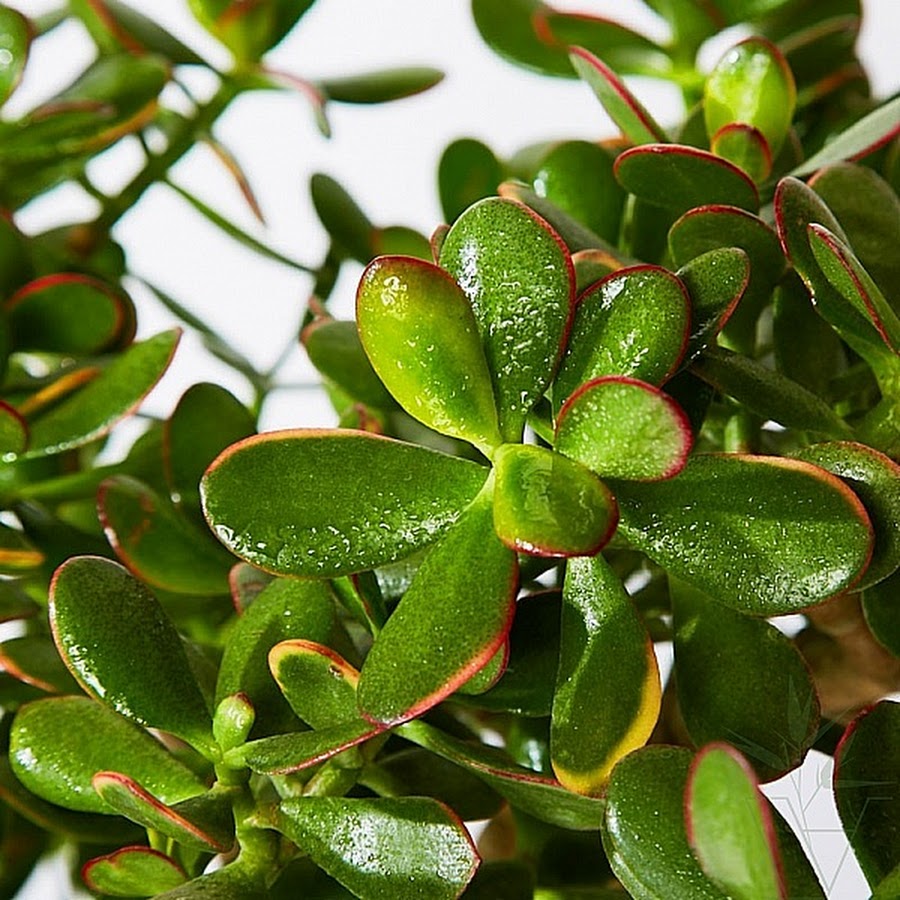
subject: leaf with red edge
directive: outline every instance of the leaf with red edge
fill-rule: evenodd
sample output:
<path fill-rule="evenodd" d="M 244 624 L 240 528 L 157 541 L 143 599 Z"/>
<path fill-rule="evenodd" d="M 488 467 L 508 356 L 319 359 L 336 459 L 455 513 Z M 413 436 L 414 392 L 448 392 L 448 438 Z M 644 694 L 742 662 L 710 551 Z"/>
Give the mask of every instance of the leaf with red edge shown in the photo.
<path fill-rule="evenodd" d="M 187 874 L 179 864 L 161 852 L 142 846 L 132 846 L 123 848 L 90 860 L 82 867 L 81 875 L 89 890 L 108 896 L 129 897 L 144 897 L 155 896 L 185 883 L 188 879 Z"/>
<path fill-rule="evenodd" d="M 607 488 L 590 470 L 558 453 L 533 445 L 505 444 L 495 453 L 494 526 L 497 534 L 506 545 L 518 552 L 539 556 L 570 556 L 593 555 L 611 538 L 618 516 L 614 498 Z"/>
<path fill-rule="evenodd" d="M 726 743 L 705 746 L 693 760 L 685 789 L 685 811 L 688 840 L 705 873 L 730 896 L 742 900 L 785 900 L 787 893 L 773 821 L 766 801 L 759 791 L 753 770 L 742 756 Z"/>
<path fill-rule="evenodd" d="M 486 198 L 468 209 L 452 226 L 441 247 L 440 263 L 455 279 L 472 305 L 493 382 L 501 434 L 506 441 L 520 442 L 526 416 L 548 387 L 564 346 L 574 306 L 575 277 L 571 257 L 564 243 L 550 225 L 521 203 L 501 198 Z"/>
<path fill-rule="evenodd" d="M 460 520 L 426 556 L 411 585 L 378 636 L 362 668 L 359 683 L 359 707 L 369 721 L 392 725 L 413 717 L 442 701 L 488 663 L 506 638 L 513 617 L 518 571 L 515 553 L 504 546 L 494 532 L 491 490 L 485 490 L 466 510 Z"/>
<path fill-rule="evenodd" d="M 24 683 L 29 684 L 49 693 L 76 694 L 80 692 L 80 688 L 60 658 L 59 652 L 49 636 L 41 634 L 30 634 L 6 640 L 0 643 L 0 666 L 11 675 Z"/>
<path fill-rule="evenodd" d="M 593 91 L 612 120 L 631 143 L 636 145 L 668 141 L 665 132 L 609 66 L 592 53 L 580 47 L 574 47 L 569 57 L 572 65 L 579 76 Z"/>
<path fill-rule="evenodd" d="M 700 206 L 712 204 L 729 204 L 753 212 L 759 210 L 759 196 L 753 181 L 741 169 L 709 152 L 685 145 L 654 143 L 632 148 L 619 155 L 615 165 L 616 177 L 624 188 L 642 200 L 667 209 L 678 215 Z"/>
<path fill-rule="evenodd" d="M 641 265 L 617 270 L 588 288 L 578 299 L 566 353 L 553 387 L 554 404 L 558 407 L 585 382 L 604 376 L 625 376 L 654 384 L 662 384 L 677 368 L 686 350 L 691 316 L 690 302 L 684 283 L 662 267 Z"/>
<path fill-rule="evenodd" d="M 557 420 L 555 446 L 558 452 L 582 463 L 602 477 L 644 481 L 656 481 L 675 477 L 684 467 L 694 441 L 688 419 L 674 400 L 657 388 L 638 380 L 621 376 L 610 376 L 587 382 L 571 395 L 561 410 Z"/>
<path fill-rule="evenodd" d="M 772 170 L 772 153 L 762 133 L 752 126 L 740 123 L 732 123 L 723 127 L 713 134 L 710 143 L 710 148 L 713 153 L 729 161 L 743 171 L 757 184 L 764 182 Z"/>
<path fill-rule="evenodd" d="M 28 442 L 28 426 L 24 418 L 16 409 L 0 399 L 0 454 L 19 455 L 25 450 Z"/>

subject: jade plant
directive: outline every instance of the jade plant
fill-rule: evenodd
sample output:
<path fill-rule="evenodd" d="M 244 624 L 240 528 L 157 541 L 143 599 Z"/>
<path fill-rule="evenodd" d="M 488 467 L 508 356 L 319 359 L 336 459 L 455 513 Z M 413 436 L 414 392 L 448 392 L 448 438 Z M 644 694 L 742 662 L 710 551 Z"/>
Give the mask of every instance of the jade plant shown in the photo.
<path fill-rule="evenodd" d="M 124 897 L 607 898 L 825 897 L 801 841 L 759 788 L 797 768 L 812 748 L 834 757 L 834 795 L 844 830 L 875 898 L 900 897 L 900 706 L 885 697 L 900 688 L 900 265 L 900 99 L 874 100 L 854 48 L 861 13 L 858 1 L 648 2 L 673 33 L 667 46 L 607 19 L 558 11 L 536 0 L 472 0 L 472 17 L 485 42 L 508 61 L 548 75 L 581 79 L 622 133 L 529 146 L 507 160 L 469 137 L 451 143 L 438 164 L 437 187 L 446 220 L 429 239 L 401 226 L 378 227 L 330 174 L 313 175 L 310 194 L 331 248 L 317 267 L 279 255 L 179 185 L 179 194 L 231 236 L 311 278 L 311 298 L 292 332 L 320 374 L 340 426 L 257 433 L 259 412 L 280 371 L 260 372 L 172 297 L 156 295 L 250 384 L 248 406 L 215 384 L 196 384 L 116 462 L 98 456 L 114 423 L 134 409 L 164 371 L 179 337 L 173 331 L 136 343 L 128 266 L 110 230 L 197 140 L 211 141 L 252 201 L 250 185 L 211 127 L 238 94 L 299 87 L 327 132 L 327 103 L 391 100 L 431 86 L 440 74 L 423 67 L 320 82 L 272 71 L 264 59 L 312 3 L 191 0 L 191 11 L 234 55 L 214 97 L 187 115 L 168 110 L 158 95 L 187 65 L 212 67 L 193 51 L 119 0 L 76 2 L 36 22 L 0 7 L 11 60 L 2 88 L 13 90 L 32 42 L 69 15 L 84 21 L 97 44 L 97 59 L 72 87 L 19 121 L 2 123 L 0 182 L 4 218 L 3 613 L 21 632 L 3 642 L 0 882 L 9 896 L 48 851 L 64 843 L 91 893 Z M 37 195 L 72 179 L 98 198 L 97 218 L 30 238 L 17 231 L 15 212 Z M 125 134 L 144 141 L 146 165 L 117 197 L 93 188 L 86 163 Z M 662 127 L 622 80 L 633 73 L 672 80 L 683 92 L 687 114 L 678 127 Z M 327 306 L 343 265 L 361 265 L 354 322 L 335 319 Z M 721 27 L 742 24 L 749 33 L 703 73 L 696 54 Z M 672 670 L 657 663 L 663 644 L 675 646 Z"/>

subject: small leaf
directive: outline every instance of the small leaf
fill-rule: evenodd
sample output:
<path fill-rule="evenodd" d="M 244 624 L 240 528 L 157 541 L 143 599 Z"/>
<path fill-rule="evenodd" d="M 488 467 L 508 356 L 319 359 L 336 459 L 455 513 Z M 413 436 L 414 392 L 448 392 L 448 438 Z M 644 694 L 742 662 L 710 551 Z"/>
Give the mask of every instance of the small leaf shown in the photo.
<path fill-rule="evenodd" d="M 50 621 L 60 654 L 85 690 L 119 713 L 143 725 L 159 728 L 183 738 L 202 752 L 211 752 L 211 717 L 191 669 L 179 635 L 154 596 L 120 565 L 94 556 L 70 559 L 56 571 L 50 590 Z M 117 770 L 115 764 L 103 768 Z"/>
<path fill-rule="evenodd" d="M 602 791 L 617 761 L 646 743 L 655 726 L 660 711 L 661 693 L 659 674 L 653 647 L 643 622 L 614 572 L 600 555 L 594 558 L 568 561 L 563 591 L 560 658 L 552 711 L 550 746 L 553 769 L 562 784 L 577 793 L 595 795 Z M 615 666 L 609 664 L 614 656 Z"/>
<path fill-rule="evenodd" d="M 765 800 L 759 792 L 753 771 L 741 755 L 727 744 L 712 744 L 700 750 L 692 765 L 685 791 L 685 812 L 689 841 L 706 874 L 735 900 L 782 900 L 787 897 L 773 822 Z"/>
<path fill-rule="evenodd" d="M 553 390 L 555 404 L 559 406 L 587 381 L 605 376 L 620 375 L 660 385 L 675 371 L 685 352 L 691 313 L 686 289 L 676 276 L 659 267 L 642 265 L 619 269 L 586 290 L 578 299 L 568 345 Z"/>
<path fill-rule="evenodd" d="M 294 797 L 282 801 L 279 808 L 278 828 L 313 857 L 316 863 L 355 894 L 374 900 L 412 900 L 417 899 L 456 900 L 473 876 L 480 860 L 468 834 L 454 814 L 440 803 L 428 798 L 382 798 Z"/>
<path fill-rule="evenodd" d="M 737 167 L 713 154 L 696 148 L 683 145 L 655 143 L 633 148 L 622 153 L 617 159 L 615 166 L 616 177 L 624 188 L 639 198 L 667 209 L 679 216 L 698 206 L 714 204 L 729 204 L 753 212 L 759 209 L 759 196 L 751 179 Z"/>
<path fill-rule="evenodd" d="M 188 880 L 187 875 L 179 864 L 164 854 L 148 847 L 127 847 L 90 860 L 82 868 L 82 877 L 89 890 L 108 896 L 131 897 L 149 897 L 177 887 Z"/>
<path fill-rule="evenodd" d="M 873 888 L 900 864 L 900 783 L 896 762 L 900 753 L 900 704 L 884 700 L 857 718 L 848 726 L 835 753 L 834 780 L 834 795 L 842 824 L 869 885 Z"/>
<path fill-rule="evenodd" d="M 166 803 L 175 803 L 203 792 L 204 786 L 198 777 L 168 753 L 158 741 L 103 705 L 84 697 L 62 697 L 37 701 L 21 708 L 13 723 L 10 739 L 10 761 L 15 775 L 30 791 L 51 802 L 69 809 L 110 815 L 112 811 L 93 789 L 90 781 L 98 771 L 117 770 L 140 782 Z"/>
<path fill-rule="evenodd" d="M 85 444 L 107 433 L 118 420 L 132 412 L 164 373 L 170 362 L 180 336 L 180 330 L 171 330 L 133 345 L 113 361 L 101 374 L 82 389 L 40 416 L 32 423 L 29 446 L 25 456 L 42 456 L 56 454 Z"/>
<path fill-rule="evenodd" d="M 438 169 L 438 185 L 442 211 L 447 222 L 453 222 L 467 208 L 479 200 L 495 194 L 498 186 L 504 178 L 504 167 L 489 147 L 476 139 L 462 138 L 450 143 L 442 153 Z"/>
<path fill-rule="evenodd" d="M 49 693 L 70 694 L 78 693 L 80 689 L 60 658 L 56 647 L 47 635 L 31 634 L 5 640 L 0 646 L 0 664 L 4 670 L 17 679 Z"/>
<path fill-rule="evenodd" d="M 689 420 L 675 401 L 658 389 L 639 380 L 618 376 L 612 376 L 587 382 L 572 395 L 560 411 L 557 421 L 555 446 L 560 453 L 578 461 L 602 477 L 644 481 L 655 481 L 672 478 L 684 468 L 693 443 Z"/>
<path fill-rule="evenodd" d="M 499 448 L 495 456 L 494 526 L 497 534 L 506 545 L 518 552 L 541 556 L 570 556 L 593 555 L 608 541 L 615 529 L 617 514 L 614 498 L 603 483 L 589 470 L 559 454 L 538 446 L 507 444 Z"/>
<path fill-rule="evenodd" d="M 354 431 L 293 430 L 251 437 L 227 449 L 208 469 L 201 486 L 205 516 L 221 541 L 234 553 L 263 570 L 287 575 L 332 576 L 366 570 L 404 557 L 436 540 L 458 517 L 461 509 L 478 493 L 489 472 L 482 466 L 426 449 Z M 323 496 L 331 498 L 327 506 L 320 503 Z"/>
<path fill-rule="evenodd" d="M 818 468 L 792 459 L 731 455 L 694 455 L 677 478 L 654 484 L 619 482 L 613 487 L 620 507 L 620 530 L 635 548 L 640 549 L 661 565 L 725 605 L 750 614 L 771 615 L 797 611 L 831 597 L 855 583 L 869 560 L 872 544 L 871 524 L 862 504 L 842 481 Z"/>
<path fill-rule="evenodd" d="M 519 442 L 527 414 L 546 390 L 563 349 L 574 305 L 574 270 L 570 256 L 561 239 L 546 222 L 522 204 L 500 198 L 488 198 L 469 208 L 452 226 L 441 247 L 440 263 L 457 281 L 473 308 L 493 381 L 501 434 L 506 441 Z"/>
<path fill-rule="evenodd" d="M 476 319 L 466 295 L 447 273 L 430 263 L 406 257 L 379 257 L 364 271 L 357 294 L 357 316 L 362 344 L 381 380 L 411 416 L 440 433 L 471 442 L 489 456 L 501 442 L 491 382 Z"/>
<path fill-rule="evenodd" d="M 7 525 L 0 524 L 0 573 L 9 574 L 25 573 L 40 567 L 45 561 L 45 554 L 29 540 L 23 532 Z"/>
<path fill-rule="evenodd" d="M 485 490 L 468 508 L 460 520 L 425 558 L 410 587 L 377 638 L 361 670 L 358 701 L 363 715 L 372 722 L 395 724 L 415 716 L 441 701 L 488 663 L 507 636 L 512 621 L 518 573 L 515 554 L 503 545 L 494 533 L 491 493 Z"/>
<path fill-rule="evenodd" d="M 315 210 L 325 229 L 340 250 L 364 265 L 374 256 L 373 243 L 375 227 L 349 194 L 338 182 L 329 176 L 321 173 L 315 173 L 310 180 L 310 193 Z"/>
<path fill-rule="evenodd" d="M 443 80 L 444 73 L 432 67 L 412 66 L 410 67 L 381 70 L 340 78 L 333 78 L 318 82 L 318 87 L 329 100 L 354 104 L 371 104 L 387 102 L 415 95 L 433 87 Z"/>
<path fill-rule="evenodd" d="M 20 81 L 28 58 L 31 41 L 33 36 L 31 26 L 28 19 L 18 11 L 4 6 L 0 12 L 0 38 L 3 48 L 6 52 L 0 66 L 0 106 L 6 101 L 16 88 Z"/>
<path fill-rule="evenodd" d="M 631 144 L 638 145 L 668 141 L 665 132 L 609 66 L 587 50 L 579 47 L 574 47 L 569 58 L 578 75 L 593 91 L 610 117 Z"/>
<path fill-rule="evenodd" d="M 714 133 L 710 141 L 710 149 L 716 155 L 725 159 L 746 173 L 756 184 L 760 184 L 766 180 L 771 172 L 773 163 L 771 150 L 762 133 L 752 126 L 739 123 L 734 123 L 724 126 Z"/>
<path fill-rule="evenodd" d="M 103 481 L 98 490 L 98 513 L 107 538 L 120 560 L 147 584 L 172 592 L 200 596 L 215 596 L 229 593 L 228 574 L 233 560 L 207 533 L 200 531 L 174 509 L 170 503 L 157 495 L 143 483 L 129 476 L 114 476 Z"/>

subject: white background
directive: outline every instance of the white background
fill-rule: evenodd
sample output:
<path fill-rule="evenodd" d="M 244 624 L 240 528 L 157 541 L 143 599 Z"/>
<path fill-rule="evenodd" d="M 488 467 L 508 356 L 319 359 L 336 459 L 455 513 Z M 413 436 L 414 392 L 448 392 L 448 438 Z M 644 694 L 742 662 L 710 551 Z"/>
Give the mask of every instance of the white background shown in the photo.
<path fill-rule="evenodd" d="M 310 79 L 401 65 L 428 64 L 445 70 L 447 80 L 426 95 L 379 107 L 334 106 L 329 110 L 334 136 L 328 142 L 317 132 L 307 103 L 298 93 L 258 94 L 240 98 L 219 122 L 215 132 L 245 167 L 265 213 L 269 227 L 258 227 L 230 178 L 207 149 L 197 148 L 175 168 L 173 178 L 256 236 L 296 259 L 318 266 L 327 247 L 308 198 L 308 176 L 319 170 L 339 179 L 377 224 L 408 224 L 428 234 L 440 220 L 434 172 L 441 151 L 451 139 L 465 135 L 484 139 L 501 157 L 539 139 L 571 137 L 593 139 L 612 135 L 614 129 L 587 87 L 577 82 L 536 76 L 501 61 L 482 45 L 463 0 L 319 0 L 294 33 L 269 58 L 270 65 Z M 133 270 L 158 283 L 262 367 L 271 364 L 294 337 L 311 286 L 308 277 L 250 254 L 214 229 L 169 189 L 156 187 L 115 229 Z M 830 798 L 830 760 L 813 753 L 804 768 L 766 789 L 803 839 L 831 898 L 868 896 L 855 862 L 842 841 Z M 78 25 L 66 25 L 37 44 L 27 78 L 4 112 L 20 113 L 64 85 L 91 58 L 91 45 Z M 878 96 L 896 92 L 900 82 L 900 0 L 865 0 L 866 17 L 859 47 Z M 243 380 L 208 358 L 193 335 L 185 335 L 174 365 L 146 408 L 165 415 L 187 385 L 201 379 L 220 381 L 244 399 L 250 398 Z M 264 411 L 264 428 L 331 424 L 334 418 L 317 391 L 301 388 L 276 392 Z M 221 67 L 228 67 L 228 56 L 191 19 L 185 0 L 130 1 Z M 91 216 L 93 203 L 77 188 L 57 191 L 23 211 L 19 223 L 29 232 Z M 613 17 L 653 37 L 666 39 L 665 27 L 637 0 L 559 1 L 557 7 Z M 91 178 L 108 193 L 119 189 L 141 164 L 136 144 L 127 140 L 91 167 Z M 663 125 L 676 122 L 682 111 L 675 89 L 639 78 L 628 82 Z M 173 325 L 171 317 L 136 288 L 142 336 Z M 340 281 L 333 308 L 345 317 L 351 314 L 357 268 Z M 283 372 L 285 381 L 295 385 L 315 380 L 299 349 Z M 726 34 L 715 39 L 701 57 L 708 67 L 737 36 Z M 33 900 L 55 900 L 52 874 L 24 895 Z M 42 0 L 6 0 L 30 15 L 56 5 Z M 186 71 L 185 77 L 201 97 L 215 87 L 209 78 Z"/>

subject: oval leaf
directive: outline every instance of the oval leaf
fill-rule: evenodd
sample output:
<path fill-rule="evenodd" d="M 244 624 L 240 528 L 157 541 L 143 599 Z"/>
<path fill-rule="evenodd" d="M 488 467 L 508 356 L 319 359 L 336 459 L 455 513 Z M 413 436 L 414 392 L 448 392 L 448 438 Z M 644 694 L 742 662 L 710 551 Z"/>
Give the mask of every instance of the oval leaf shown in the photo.
<path fill-rule="evenodd" d="M 0 104 L 4 104 L 20 82 L 28 58 L 31 41 L 33 36 L 32 29 L 28 19 L 18 11 L 5 6 L 0 11 L 0 33 L 5 54 L 0 65 Z"/>
<path fill-rule="evenodd" d="M 441 207 L 446 222 L 453 222 L 465 209 L 479 200 L 495 194 L 498 186 L 504 178 L 504 168 L 491 149 L 480 141 L 470 138 L 462 138 L 453 142 L 446 147 L 440 159 L 438 171 L 438 184 Z"/>
<path fill-rule="evenodd" d="M 260 435 L 236 444 L 217 458 L 205 474 L 201 487 L 205 516 L 221 541 L 236 554 L 261 569 L 279 574 L 328 577 L 360 571 L 402 558 L 434 541 L 457 519 L 461 510 L 478 493 L 489 471 L 476 464 L 418 447 L 354 431 L 297 430 Z"/>
<path fill-rule="evenodd" d="M 130 897 L 153 896 L 177 887 L 187 881 L 187 875 L 179 864 L 164 854 L 148 847 L 127 847 L 88 861 L 82 868 L 82 877 L 89 889 L 107 896 Z"/>
<path fill-rule="evenodd" d="M 408 67 L 382 70 L 320 81 L 317 86 L 329 100 L 346 103 L 359 104 L 371 104 L 387 102 L 411 96 L 425 91 L 438 84 L 445 77 L 439 69 L 421 66 Z"/>

